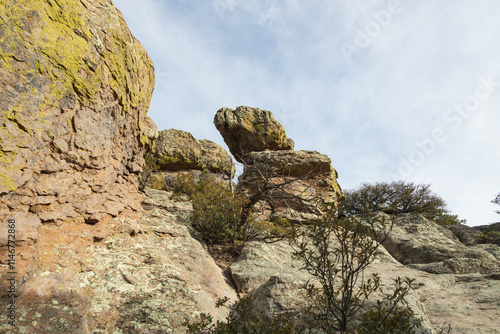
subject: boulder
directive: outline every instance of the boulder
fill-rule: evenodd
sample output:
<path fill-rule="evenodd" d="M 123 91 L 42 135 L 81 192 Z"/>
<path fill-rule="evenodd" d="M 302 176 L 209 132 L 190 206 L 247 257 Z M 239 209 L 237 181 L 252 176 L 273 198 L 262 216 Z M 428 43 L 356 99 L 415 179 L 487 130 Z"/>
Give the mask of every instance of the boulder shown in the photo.
<path fill-rule="evenodd" d="M 155 146 L 153 150 L 150 154 L 150 161 L 156 170 L 172 171 L 187 170 L 191 169 L 198 170 L 207 169 L 214 173 L 221 173 L 229 175 L 235 168 L 231 158 L 224 148 L 214 142 L 207 140 L 198 140 L 193 137 L 191 133 L 185 131 L 173 129 L 160 131 L 159 138 L 155 141 Z"/>
<path fill-rule="evenodd" d="M 500 281 L 496 275 L 483 275 L 478 273 L 462 274 L 433 274 L 403 265 L 394 259 L 382 246 L 381 249 L 382 255 L 366 269 L 365 278 L 374 273 L 379 275 L 385 292 L 391 291 L 390 285 L 397 276 L 414 278 L 414 289 L 407 297 L 408 305 L 422 321 L 422 325 L 417 329 L 416 333 L 439 333 L 445 325 L 451 325 L 452 333 L 500 333 L 497 320 L 500 315 Z M 239 291 L 248 293 L 253 302 L 252 313 L 268 319 L 284 313 L 300 316 L 300 310 L 308 304 L 301 286 L 312 277 L 300 269 L 302 264 L 292 256 L 293 250 L 287 242 L 280 242 L 269 244 L 259 242 L 251 242 L 246 245 L 238 261 L 230 267 Z M 377 295 L 372 295 L 368 303 L 373 303 L 373 299 Z"/>
<path fill-rule="evenodd" d="M 476 244 L 476 240 L 475 236 L 482 233 L 481 232 L 481 231 L 473 227 L 471 227 L 464 225 L 450 225 L 452 226 L 447 226 L 447 227 L 464 245 L 469 246 Z"/>
<path fill-rule="evenodd" d="M 438 225 L 419 214 L 402 214 L 394 217 L 392 231 L 383 243 L 384 247 L 389 251 L 392 256 L 404 265 L 410 265 L 411 267 L 437 274 L 459 274 L 470 273 L 493 274 L 500 273 L 500 263 L 493 255 L 486 251 L 481 249 L 468 247 L 457 241 L 452 240 L 445 234 L 443 234 Z M 387 214 L 378 213 L 387 220 L 391 219 Z"/>
<path fill-rule="evenodd" d="M 216 127 L 221 134 L 231 153 L 238 162 L 244 162 L 246 153 L 268 150 L 292 150 L 294 146 L 293 141 L 287 137 L 284 128 L 274 117 L 270 111 L 253 108 L 244 106 L 240 106 L 235 109 L 223 108 L 217 111 L 214 119 L 214 123 Z"/>
<path fill-rule="evenodd" d="M 140 140 L 143 145 L 147 147 L 147 151 L 151 151 L 154 146 L 155 141 L 159 136 L 159 132 L 157 126 L 151 118 L 147 116 L 145 116 L 141 125 L 141 136 Z"/>
<path fill-rule="evenodd" d="M 146 157 L 146 169 L 143 175 L 143 180 L 146 185 L 151 188 L 160 190 L 165 189 L 170 189 L 174 184 L 179 172 L 190 173 L 197 179 L 202 170 L 206 169 L 213 173 L 219 174 L 221 180 L 226 179 L 235 173 L 236 168 L 231 158 L 224 148 L 212 141 L 203 139 L 199 140 L 195 139 L 191 133 L 185 131 L 173 129 L 160 131 L 158 138 L 153 142 L 154 148 Z"/>
<path fill-rule="evenodd" d="M 250 196 L 265 188 L 276 188 L 269 191 L 258 204 L 255 212 L 260 219 L 270 219 L 285 218 L 294 223 L 310 223 L 321 218 L 322 212 L 318 205 L 318 201 L 337 206 L 345 198 L 337 180 L 338 174 L 331 164 L 330 157 L 314 151 L 271 151 L 267 150 L 260 152 L 252 152 L 246 155 L 246 163 L 238 184 L 239 189 Z"/>

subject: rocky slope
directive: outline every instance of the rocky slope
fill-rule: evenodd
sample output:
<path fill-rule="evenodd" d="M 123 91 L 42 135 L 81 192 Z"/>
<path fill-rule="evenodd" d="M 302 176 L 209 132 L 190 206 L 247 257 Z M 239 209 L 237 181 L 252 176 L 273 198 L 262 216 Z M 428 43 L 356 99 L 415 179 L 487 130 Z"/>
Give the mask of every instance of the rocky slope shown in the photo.
<path fill-rule="evenodd" d="M 59 227 L 53 227 L 53 235 L 46 235 L 47 244 L 40 242 L 41 254 L 39 261 L 46 264 L 43 272 L 35 272 L 28 282 L 20 284 L 21 295 L 16 299 L 17 315 L 14 327 L 8 324 L 8 312 L 0 313 L 0 332 L 21 333 L 184 333 L 183 321 L 192 319 L 201 312 L 210 313 L 216 319 L 224 319 L 228 310 L 214 308 L 217 298 L 227 297 L 235 301 L 236 293 L 201 243 L 190 235 L 194 232 L 186 225 L 186 218 L 192 209 L 190 203 L 179 199 L 172 201 L 168 192 L 146 189 L 146 195 L 139 211 L 122 213 L 105 224 L 90 225 L 68 223 Z M 9 300 L 3 295 L 1 307 L 4 311 Z M 57 247 L 49 252 L 49 236 L 51 243 L 56 243 Z"/>
<path fill-rule="evenodd" d="M 413 278 L 415 289 L 407 300 L 417 316 L 423 320 L 419 333 L 436 333 L 445 323 L 452 326 L 452 333 L 500 333 L 499 321 L 500 315 L 500 279 L 499 260 L 484 251 L 466 247 L 457 240 L 453 240 L 435 224 L 418 215 L 406 215 L 397 219 L 395 223 L 395 233 L 387 244 L 389 251 L 382 247 L 382 256 L 367 269 L 367 274 L 378 273 L 386 289 L 390 290 L 389 284 L 398 276 Z M 254 312 L 268 318 L 287 312 L 296 313 L 305 302 L 302 286 L 311 277 L 300 269 L 302 263 L 292 257 L 293 249 L 287 242 L 268 244 L 257 242 L 251 242 L 246 246 L 237 262 L 230 267 L 239 292 L 250 295 L 254 303 Z M 489 245 L 498 251 L 500 247 L 493 245 Z M 422 262 L 427 265 L 414 265 Z"/>

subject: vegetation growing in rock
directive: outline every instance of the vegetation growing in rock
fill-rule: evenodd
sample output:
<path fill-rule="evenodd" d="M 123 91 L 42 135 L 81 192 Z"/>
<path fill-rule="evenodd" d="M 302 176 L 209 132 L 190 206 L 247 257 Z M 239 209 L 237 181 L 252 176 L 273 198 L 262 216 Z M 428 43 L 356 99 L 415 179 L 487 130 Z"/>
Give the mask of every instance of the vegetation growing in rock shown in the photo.
<path fill-rule="evenodd" d="M 245 298 L 234 304 L 226 321 L 218 321 L 214 323 L 211 315 L 203 314 L 196 320 L 185 322 L 189 333 L 201 334 L 218 333 L 267 333 L 271 334 L 284 333 L 372 333 L 413 333 L 420 322 L 406 303 L 405 298 L 412 288 L 413 279 L 397 277 L 394 281 L 392 293 L 383 293 L 379 276 L 375 274 L 368 278 L 365 277 L 365 270 L 375 260 L 379 253 L 378 249 L 391 230 L 391 223 L 368 216 L 363 219 L 352 217 L 337 218 L 332 211 L 322 221 L 300 230 L 294 228 L 290 241 L 295 250 L 295 256 L 303 262 L 303 269 L 309 272 L 313 278 L 304 287 L 308 298 L 307 304 L 296 317 L 284 314 L 269 320 L 260 319 L 252 310 L 251 297 Z M 383 297 L 371 305 L 367 305 L 368 298 L 375 293 L 382 293 Z M 220 301 L 221 306 L 226 301 Z"/>
<path fill-rule="evenodd" d="M 193 210 L 190 219 L 192 226 L 200 233 L 202 238 L 209 244 L 232 244 L 234 249 L 251 240 L 258 240 L 273 241 L 282 239 L 287 235 L 289 228 L 288 222 L 283 220 L 256 222 L 248 208 L 251 204 L 248 199 L 238 192 L 232 193 L 227 184 L 208 171 L 204 171 L 196 181 L 191 173 L 179 173 L 175 190 L 176 194 L 185 193 L 192 202 Z"/>
<path fill-rule="evenodd" d="M 386 294 L 371 307 L 367 307 L 366 303 L 373 293 L 382 292 L 380 277 L 374 273 L 367 279 L 364 273 L 367 268 L 379 256 L 379 247 L 391 231 L 392 223 L 372 216 L 336 218 L 331 212 L 320 222 L 315 224 L 310 228 L 294 234 L 292 244 L 296 249 L 295 256 L 304 263 L 303 268 L 310 273 L 319 284 L 319 286 L 313 281 L 307 283 L 305 287 L 308 296 L 313 302 L 307 310 L 311 320 L 309 327 L 318 328 L 325 333 L 346 333 L 354 330 L 358 333 L 411 333 L 419 323 L 415 318 L 412 310 L 407 307 L 405 297 L 411 289 L 413 280 L 399 277 L 394 280 L 394 289 L 392 294 Z M 360 323 L 356 326 L 354 319 L 362 315 Z"/>
<path fill-rule="evenodd" d="M 459 219 L 457 215 L 452 215 L 449 210 L 445 201 L 430 190 L 430 185 L 418 185 L 411 182 L 395 181 L 390 183 L 384 182 L 371 184 L 367 183 L 363 183 L 359 188 L 351 190 L 344 191 L 346 199 L 342 204 L 342 213 L 346 215 L 354 215 L 369 212 L 382 211 L 393 214 L 410 213 L 419 213 L 441 225 L 450 225 L 463 224 L 467 221 Z"/>
<path fill-rule="evenodd" d="M 286 315 L 278 316 L 270 321 L 261 317 L 252 315 L 251 311 L 253 307 L 252 301 L 250 297 L 246 297 L 241 299 L 232 306 L 227 306 L 228 299 L 220 299 L 215 306 L 220 307 L 229 307 L 230 312 L 225 321 L 220 321 L 214 322 L 212 316 L 203 312 L 199 318 L 193 321 L 187 321 L 184 323 L 187 328 L 187 333 L 198 334 L 289 334 L 302 333 L 303 329 L 292 317 Z"/>

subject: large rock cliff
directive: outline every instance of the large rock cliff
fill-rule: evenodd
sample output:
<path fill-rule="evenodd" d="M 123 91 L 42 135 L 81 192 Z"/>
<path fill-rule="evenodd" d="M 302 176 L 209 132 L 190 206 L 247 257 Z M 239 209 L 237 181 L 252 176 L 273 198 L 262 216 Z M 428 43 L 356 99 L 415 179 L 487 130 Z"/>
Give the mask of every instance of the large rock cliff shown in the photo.
<path fill-rule="evenodd" d="M 9 289 L 14 286 L 18 299 L 19 321 L 35 308 L 46 320 L 49 312 L 55 315 L 64 313 L 61 309 L 47 308 L 55 294 L 64 300 L 75 318 L 82 314 L 86 304 L 84 292 L 75 278 L 85 257 L 86 248 L 98 239 L 105 221 L 125 211 L 139 209 L 142 197 L 138 190 L 138 176 L 144 163 L 143 155 L 157 133 L 155 126 L 146 116 L 154 85 L 153 65 L 146 52 L 130 32 L 121 14 L 109 0 L 2 0 L 0 4 L 0 181 L 0 272 L 2 276 L 0 290 L 0 306 L 5 307 Z M 45 324 L 41 319 L 31 332 L 43 333 Z M 8 284 L 9 271 L 15 273 L 15 284 Z M 6 244 L 15 233 L 16 244 Z M 15 222 L 9 230 L 6 221 Z M 6 256 L 14 252 L 12 259 Z"/>
<path fill-rule="evenodd" d="M 85 221 L 94 224 L 108 214 L 115 215 L 126 208 L 137 209 L 140 201 L 137 190 L 137 175 L 143 164 L 144 145 L 149 141 L 144 120 L 154 86 L 153 64 L 139 42 L 131 35 L 121 14 L 109 0 L 49 0 L 43 1 L 8 0 L 0 2 L 0 91 L 2 95 L 0 121 L 0 212 L 3 216 L 16 212 L 35 214 L 42 222 Z"/>

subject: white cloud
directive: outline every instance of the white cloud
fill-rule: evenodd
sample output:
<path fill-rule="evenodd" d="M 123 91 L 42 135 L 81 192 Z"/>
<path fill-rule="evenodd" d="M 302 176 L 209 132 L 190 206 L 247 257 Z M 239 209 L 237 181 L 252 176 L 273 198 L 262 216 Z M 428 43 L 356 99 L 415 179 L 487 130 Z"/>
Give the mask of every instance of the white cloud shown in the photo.
<path fill-rule="evenodd" d="M 433 189 L 449 203 L 454 212 L 475 225 L 499 220 L 490 201 L 500 190 L 499 167 L 500 86 L 456 127 L 443 119 L 448 110 L 473 95 L 481 77 L 491 76 L 500 83 L 500 46 L 497 35 L 500 30 L 500 4 L 493 0 L 441 2 L 415 2 L 391 0 L 363 1 L 332 0 L 298 1 L 218 0 L 194 3 L 171 0 L 114 0 L 123 13 L 132 31 L 145 47 L 155 63 L 157 83 L 149 114 L 161 128 L 177 128 L 189 131 L 199 138 L 207 138 L 224 144 L 211 120 L 218 108 L 248 105 L 271 110 L 283 124 L 298 149 L 314 149 L 329 155 L 340 175 L 341 186 L 351 188 L 363 182 L 383 181 L 388 173 L 396 174 L 400 163 L 419 150 L 419 143 L 431 138 L 435 129 L 442 128 L 447 139 L 437 144 L 432 153 L 425 156 L 425 161 L 404 176 L 407 181 L 431 183 Z M 356 46 L 356 51 L 346 58 L 345 45 Z"/>

